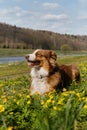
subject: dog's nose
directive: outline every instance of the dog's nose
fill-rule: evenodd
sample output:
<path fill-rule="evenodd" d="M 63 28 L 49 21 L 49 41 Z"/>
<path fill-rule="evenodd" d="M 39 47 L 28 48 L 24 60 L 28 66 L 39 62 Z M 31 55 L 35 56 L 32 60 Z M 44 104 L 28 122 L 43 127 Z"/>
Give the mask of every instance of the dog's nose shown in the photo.
<path fill-rule="evenodd" d="M 25 58 L 28 59 L 29 59 L 29 55 L 26 55 Z"/>

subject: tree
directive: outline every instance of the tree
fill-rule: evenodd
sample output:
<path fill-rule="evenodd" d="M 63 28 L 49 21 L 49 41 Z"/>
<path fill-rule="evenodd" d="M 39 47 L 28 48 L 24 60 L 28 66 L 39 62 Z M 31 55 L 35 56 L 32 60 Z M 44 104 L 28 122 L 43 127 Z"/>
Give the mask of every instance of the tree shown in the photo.
<path fill-rule="evenodd" d="M 60 47 L 61 51 L 67 52 L 65 51 L 72 51 L 73 50 L 71 46 L 67 44 L 65 44 L 61 45 L 61 49 Z"/>

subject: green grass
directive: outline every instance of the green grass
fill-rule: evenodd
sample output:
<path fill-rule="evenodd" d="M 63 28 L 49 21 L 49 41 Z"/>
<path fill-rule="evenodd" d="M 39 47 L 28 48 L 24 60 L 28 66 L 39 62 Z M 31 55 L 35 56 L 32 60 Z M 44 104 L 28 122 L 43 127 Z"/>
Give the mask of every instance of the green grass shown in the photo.
<path fill-rule="evenodd" d="M 54 91 L 44 96 L 41 96 L 37 94 L 31 97 L 29 94 L 30 80 L 29 75 L 25 76 L 22 76 L 11 79 L 1 80 L 0 83 L 0 130 L 48 130 L 86 130 L 87 128 L 87 61 L 82 62 L 78 63 L 81 73 L 81 80 L 82 80 L 80 84 L 76 84 L 74 81 L 67 89 L 65 87 L 64 89 L 60 91 L 60 89 L 58 92 Z"/>
<path fill-rule="evenodd" d="M 27 64 L 26 60 L 23 62 L 16 62 L 5 64 L 0 64 L 0 79 L 6 78 L 10 77 L 8 78 L 14 77 L 20 75 L 18 76 L 23 75 L 29 73 L 30 69 Z M 61 57 L 57 59 L 58 64 L 69 64 L 73 63 L 78 64 L 81 62 L 87 61 L 87 56 L 70 56 L 66 57 Z"/>
<path fill-rule="evenodd" d="M 27 63 L 28 62 L 14 62 L 16 63 L 2 64 L 0 66 L 0 79 L 6 78 L 10 77 L 8 78 L 13 77 L 20 75 L 23 75 L 29 73 L 29 69 Z"/>
<path fill-rule="evenodd" d="M 29 49 L 9 49 L 11 48 L 7 49 L 4 49 L 0 48 L 0 57 L 4 57 L 15 56 L 26 56 L 24 55 L 32 52 L 35 50 Z M 63 52 L 56 50 L 56 52 L 59 56 L 60 54 L 64 55 L 68 55 L 66 54 L 70 55 L 77 54 L 82 55 L 84 55 L 82 54 L 87 55 L 87 51 L 75 51 Z"/>
<path fill-rule="evenodd" d="M 70 64 L 74 63 L 77 64 L 81 62 L 87 61 L 87 56 L 67 56 L 69 57 L 64 57 L 62 58 L 61 56 L 61 58 L 57 60 L 59 64 Z"/>
<path fill-rule="evenodd" d="M 15 56 L 24 56 L 29 53 L 30 53 L 34 50 L 26 49 L 4 49 L 0 48 L 0 57 L 4 57 Z"/>

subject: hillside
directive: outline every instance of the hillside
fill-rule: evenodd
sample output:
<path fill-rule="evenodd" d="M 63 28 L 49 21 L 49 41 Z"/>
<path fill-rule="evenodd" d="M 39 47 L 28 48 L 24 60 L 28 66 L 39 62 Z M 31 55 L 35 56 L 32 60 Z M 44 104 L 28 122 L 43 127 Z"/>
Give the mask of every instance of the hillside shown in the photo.
<path fill-rule="evenodd" d="M 60 34 L 48 31 L 35 30 L 27 28 L 22 28 L 18 27 L 3 23 L 0 23 L 0 48 L 25 48 L 34 49 L 38 48 L 49 49 L 57 49 L 59 50 L 63 47 L 61 46 L 67 45 L 73 50 L 87 50 L 87 36 L 72 35 L 64 34 Z"/>

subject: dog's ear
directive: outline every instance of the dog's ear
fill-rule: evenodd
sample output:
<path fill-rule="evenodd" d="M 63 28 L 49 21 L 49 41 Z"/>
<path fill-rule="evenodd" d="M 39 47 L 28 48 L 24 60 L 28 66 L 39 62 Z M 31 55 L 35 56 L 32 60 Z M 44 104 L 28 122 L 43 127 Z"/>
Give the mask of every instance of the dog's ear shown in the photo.
<path fill-rule="evenodd" d="M 50 58 L 54 59 L 56 62 L 57 58 L 57 55 L 54 51 L 50 51 Z"/>

